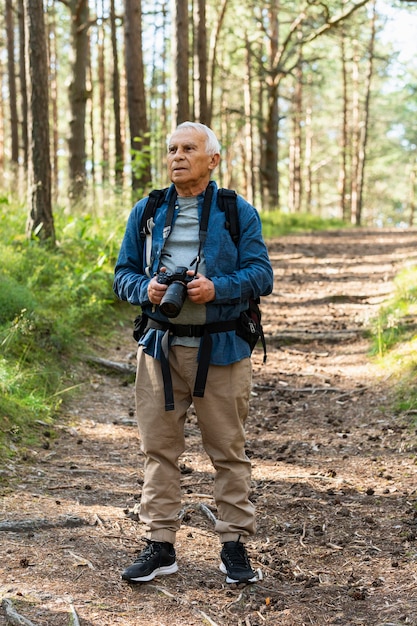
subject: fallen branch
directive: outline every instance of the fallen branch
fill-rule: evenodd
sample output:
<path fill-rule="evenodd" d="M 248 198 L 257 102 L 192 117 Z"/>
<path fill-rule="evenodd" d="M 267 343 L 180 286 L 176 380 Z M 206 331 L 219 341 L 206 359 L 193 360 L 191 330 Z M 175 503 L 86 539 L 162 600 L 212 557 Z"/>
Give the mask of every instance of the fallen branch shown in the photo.
<path fill-rule="evenodd" d="M 76 614 L 75 608 L 71 602 L 70 607 L 70 619 L 69 626 L 80 626 L 80 624 L 77 613 Z"/>
<path fill-rule="evenodd" d="M 344 342 L 350 339 L 354 339 L 364 334 L 364 331 L 360 329 L 348 330 L 328 332 L 310 332 L 293 330 L 289 331 L 284 331 L 271 335 L 267 334 L 266 339 L 267 343 L 282 345 L 287 345 L 291 344 L 320 342 L 327 343 L 339 343 Z"/>
<path fill-rule="evenodd" d="M 35 518 L 22 520 L 0 521 L 0 531 L 11 532 L 24 532 L 42 529 L 61 527 L 72 528 L 84 525 L 88 525 L 89 523 L 86 519 L 75 516 L 67 515 L 54 520 L 42 518 Z"/>
<path fill-rule="evenodd" d="M 299 387 L 301 388 L 293 387 L 283 386 L 279 386 L 274 389 L 278 392 L 301 393 L 311 393 L 313 394 L 317 392 L 321 392 L 321 393 L 325 392 L 340 393 L 344 395 L 348 395 L 343 390 L 339 388 L 329 387 L 313 387 L 315 386 L 307 387 Z"/>
<path fill-rule="evenodd" d="M 218 522 L 215 516 L 212 512 L 207 505 L 201 503 L 199 504 L 194 504 L 192 503 L 187 505 L 180 511 L 179 518 L 182 520 L 188 511 L 193 510 L 200 510 L 214 525 Z"/>
<path fill-rule="evenodd" d="M 132 365 L 125 363 L 116 362 L 99 357 L 97 357 L 90 355 L 86 355 L 82 358 L 88 362 L 91 362 L 102 366 L 108 369 L 110 369 L 119 373 L 128 374 L 136 374 L 136 367 Z"/>
<path fill-rule="evenodd" d="M 36 626 L 35 624 L 17 612 L 13 605 L 13 602 L 7 598 L 2 599 L 2 607 L 5 613 L 7 622 L 15 626 Z"/>
<path fill-rule="evenodd" d="M 77 566 L 86 566 L 94 570 L 95 568 L 93 564 L 89 560 L 82 556 L 78 555 L 72 551 L 68 550 L 69 554 L 74 558 L 77 564 Z"/>
<path fill-rule="evenodd" d="M 215 516 L 205 504 L 201 503 L 197 506 L 201 511 L 213 524 L 214 526 L 217 522 L 217 518 Z"/>
<path fill-rule="evenodd" d="M 215 622 L 204 612 L 198 609 L 197 610 L 201 615 L 210 625 L 211 626 L 220 626 Z"/>

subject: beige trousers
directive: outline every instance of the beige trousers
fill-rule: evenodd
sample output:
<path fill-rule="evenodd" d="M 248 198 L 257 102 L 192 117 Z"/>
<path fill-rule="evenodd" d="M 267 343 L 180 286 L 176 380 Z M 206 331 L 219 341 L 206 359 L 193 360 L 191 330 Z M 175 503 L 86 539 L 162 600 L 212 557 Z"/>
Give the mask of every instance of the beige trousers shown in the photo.
<path fill-rule="evenodd" d="M 251 475 L 251 464 L 245 453 L 245 436 L 244 427 L 247 416 L 251 386 L 251 358 L 226 366 L 209 366 L 204 398 L 192 397 L 197 366 L 197 348 L 174 346 L 170 348 L 170 366 L 174 393 L 175 407 L 173 411 L 165 412 L 163 385 L 160 362 L 146 354 L 139 346 L 136 382 L 136 405 L 141 447 L 145 455 L 143 488 L 140 507 L 140 519 L 148 528 L 148 538 L 159 541 L 175 542 L 176 533 L 180 526 L 181 496 L 179 458 L 185 449 L 184 427 L 187 410 L 193 401 L 201 433 L 203 446 L 215 469 L 214 496 L 217 507 L 217 522 L 215 528 L 222 542 L 237 540 L 240 534 L 242 541 L 255 532 L 255 509 L 249 498 Z"/>

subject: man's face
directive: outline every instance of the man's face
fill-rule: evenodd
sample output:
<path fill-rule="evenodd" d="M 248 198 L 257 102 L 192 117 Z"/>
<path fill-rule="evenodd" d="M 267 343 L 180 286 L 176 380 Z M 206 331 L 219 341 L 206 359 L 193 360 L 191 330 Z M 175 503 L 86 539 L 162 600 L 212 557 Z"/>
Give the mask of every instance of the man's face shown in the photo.
<path fill-rule="evenodd" d="M 211 172 L 218 164 L 220 157 L 218 154 L 212 155 L 208 155 L 206 151 L 206 135 L 194 128 L 183 128 L 174 132 L 170 140 L 167 159 L 168 171 L 171 180 L 175 185 L 179 195 L 188 196 L 195 196 L 205 190 L 210 179 Z"/>

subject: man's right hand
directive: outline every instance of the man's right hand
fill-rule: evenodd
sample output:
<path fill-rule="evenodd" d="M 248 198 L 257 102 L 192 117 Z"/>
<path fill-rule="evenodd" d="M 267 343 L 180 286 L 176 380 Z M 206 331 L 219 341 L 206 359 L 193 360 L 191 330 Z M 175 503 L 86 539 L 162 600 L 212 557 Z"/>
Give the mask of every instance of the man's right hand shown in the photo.
<path fill-rule="evenodd" d="M 157 276 L 154 276 L 150 281 L 148 285 L 148 299 L 152 304 L 159 305 L 164 294 L 168 287 L 168 285 L 164 284 L 160 284 L 157 279 Z M 166 268 L 162 267 L 160 271 L 166 271 Z"/>

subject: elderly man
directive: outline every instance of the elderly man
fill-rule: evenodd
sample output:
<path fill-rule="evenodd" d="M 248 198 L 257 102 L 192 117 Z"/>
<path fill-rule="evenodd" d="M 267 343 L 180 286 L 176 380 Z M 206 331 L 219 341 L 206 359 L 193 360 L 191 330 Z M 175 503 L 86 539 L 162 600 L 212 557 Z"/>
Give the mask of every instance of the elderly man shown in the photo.
<path fill-rule="evenodd" d="M 174 544 L 180 524 L 181 496 L 179 458 L 185 449 L 184 427 L 187 411 L 193 402 L 204 447 L 215 469 L 214 496 L 217 507 L 216 531 L 222 544 L 220 568 L 229 583 L 248 583 L 257 581 L 257 575 L 251 566 L 244 542 L 255 533 L 255 509 L 249 498 L 251 467 L 245 452 L 245 423 L 247 418 L 251 386 L 251 348 L 239 331 L 239 320 L 250 299 L 271 294 L 273 273 L 261 232 L 261 224 L 257 211 L 238 194 L 236 201 L 240 234 L 237 242 L 233 241 L 226 227 L 225 212 L 218 206 L 218 187 L 211 177 L 220 160 L 220 145 L 213 131 L 203 124 L 186 122 L 179 125 L 169 139 L 167 161 L 171 184 L 156 212 L 147 237 L 141 237 L 140 231 L 147 198 L 138 202 L 131 211 L 115 270 L 114 290 L 119 298 L 140 306 L 143 314 L 137 355 L 136 406 L 141 445 L 144 456 L 144 481 L 140 506 L 140 518 L 147 528 L 147 544 L 134 563 L 122 573 L 123 579 L 132 582 L 148 581 L 159 575 L 174 574 L 178 569 Z M 163 303 L 173 289 L 173 302 Z"/>

